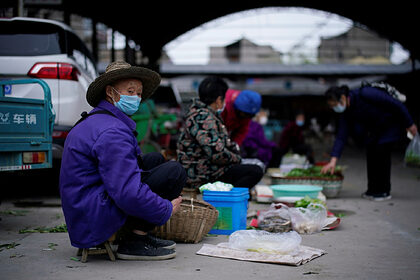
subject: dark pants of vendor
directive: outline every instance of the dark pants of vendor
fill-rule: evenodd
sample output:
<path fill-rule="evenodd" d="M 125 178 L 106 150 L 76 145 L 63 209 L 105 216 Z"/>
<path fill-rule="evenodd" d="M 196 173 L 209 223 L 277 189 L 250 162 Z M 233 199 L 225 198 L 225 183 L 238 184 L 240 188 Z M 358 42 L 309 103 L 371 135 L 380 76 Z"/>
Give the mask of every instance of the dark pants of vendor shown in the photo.
<path fill-rule="evenodd" d="M 367 194 L 369 195 L 381 193 L 390 193 L 391 185 L 390 181 L 391 171 L 391 154 L 393 143 L 388 143 L 382 144 L 372 143 L 367 145 L 366 155 L 367 161 L 367 169 L 368 187 Z"/>
<path fill-rule="evenodd" d="M 159 153 L 153 152 L 144 155 L 142 159 L 143 170 L 142 175 L 142 182 L 146 183 L 150 188 L 154 192 L 163 198 L 170 200 L 170 201 L 180 196 L 182 189 L 186 182 L 186 174 L 185 170 L 181 165 L 174 161 L 165 161 L 164 157 Z M 147 232 L 152 230 L 157 226 L 144 220 L 134 217 L 128 217 L 124 227 L 127 229 L 135 229 Z"/>
<path fill-rule="evenodd" d="M 236 164 L 226 171 L 227 172 L 220 177 L 216 180 L 231 184 L 236 187 L 249 188 L 253 187 L 260 181 L 264 174 L 262 168 L 257 165 L 249 164 Z"/>

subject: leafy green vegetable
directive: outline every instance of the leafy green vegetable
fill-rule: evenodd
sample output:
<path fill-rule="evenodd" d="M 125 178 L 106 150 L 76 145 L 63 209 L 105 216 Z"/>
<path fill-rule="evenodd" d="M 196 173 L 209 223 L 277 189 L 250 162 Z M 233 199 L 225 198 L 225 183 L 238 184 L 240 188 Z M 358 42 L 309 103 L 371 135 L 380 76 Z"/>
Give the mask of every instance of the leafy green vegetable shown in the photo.
<path fill-rule="evenodd" d="M 328 178 L 332 179 L 336 178 L 340 178 L 342 177 L 341 172 L 341 168 L 342 167 L 338 166 L 333 174 L 330 173 L 322 174 L 321 173 L 322 166 L 314 166 L 307 169 L 297 168 L 292 169 L 286 176 L 287 177 L 311 177 Z"/>
<path fill-rule="evenodd" d="M 4 248 L 6 249 L 10 249 L 15 248 L 15 247 L 20 245 L 20 244 L 13 242 L 12 243 L 0 244 L 0 252 L 4 250 Z"/>
<path fill-rule="evenodd" d="M 0 214 L 10 215 L 17 216 L 26 216 L 24 215 L 30 211 L 26 210 L 4 210 L 6 211 L 1 211 Z"/>
<path fill-rule="evenodd" d="M 325 202 L 321 200 L 316 198 L 317 199 L 310 198 L 309 196 L 305 196 L 305 197 L 295 202 L 295 207 L 300 207 L 305 208 L 311 203 L 321 204 L 325 206 L 326 208 L 326 204 Z"/>
<path fill-rule="evenodd" d="M 405 162 L 410 165 L 416 166 L 420 166 L 420 156 L 415 153 L 411 151 L 410 151 L 406 153 L 405 158 Z"/>
<path fill-rule="evenodd" d="M 63 232 L 67 232 L 67 228 L 66 224 L 62 224 L 55 227 L 50 228 L 44 227 L 39 227 L 32 229 L 25 229 L 19 230 L 19 233 L 52 233 Z"/>

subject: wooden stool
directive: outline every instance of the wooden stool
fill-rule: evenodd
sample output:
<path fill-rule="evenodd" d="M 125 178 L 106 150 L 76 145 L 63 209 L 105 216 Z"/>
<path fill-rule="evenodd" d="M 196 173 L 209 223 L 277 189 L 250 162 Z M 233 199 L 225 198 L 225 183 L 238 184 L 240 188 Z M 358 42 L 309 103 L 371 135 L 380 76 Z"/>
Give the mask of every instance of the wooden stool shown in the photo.
<path fill-rule="evenodd" d="M 116 234 L 113 234 L 108 240 L 94 248 L 79 248 L 77 254 L 77 256 L 82 256 L 81 261 L 81 262 L 86 264 L 88 255 L 95 255 L 108 254 L 109 258 L 111 261 L 115 261 L 116 259 L 114 254 L 111 249 L 110 242 L 112 242 L 115 240 Z"/>

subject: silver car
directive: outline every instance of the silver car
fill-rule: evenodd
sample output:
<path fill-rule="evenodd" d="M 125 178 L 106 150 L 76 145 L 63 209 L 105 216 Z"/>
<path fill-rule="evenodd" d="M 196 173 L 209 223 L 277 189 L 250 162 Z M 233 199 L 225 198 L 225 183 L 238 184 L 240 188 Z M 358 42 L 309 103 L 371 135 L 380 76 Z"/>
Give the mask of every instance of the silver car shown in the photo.
<path fill-rule="evenodd" d="M 98 75 L 92 55 L 80 38 L 73 32 L 69 26 L 57 21 L 32 18 L 12 18 L 10 19 L 0 19 L 0 80 L 7 80 L 29 78 L 39 78 L 47 82 L 51 90 L 53 107 L 56 114 L 53 137 L 54 146 L 53 153 L 54 158 L 61 158 L 61 153 L 65 138 L 72 125 L 80 118 L 80 112 L 92 110 L 85 97 L 88 86 Z M 33 98 L 43 98 L 43 92 L 38 85 L 10 85 L 4 87 L 5 96 Z"/>

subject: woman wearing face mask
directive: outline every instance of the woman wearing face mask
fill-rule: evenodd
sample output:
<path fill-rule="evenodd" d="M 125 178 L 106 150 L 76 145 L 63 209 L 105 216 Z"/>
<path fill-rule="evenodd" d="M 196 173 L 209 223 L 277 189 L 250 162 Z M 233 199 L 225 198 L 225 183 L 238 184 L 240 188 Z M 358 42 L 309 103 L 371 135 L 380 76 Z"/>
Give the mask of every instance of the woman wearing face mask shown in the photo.
<path fill-rule="evenodd" d="M 198 92 L 200 99 L 194 99 L 186 115 L 185 126 L 177 142 L 177 148 L 178 160 L 184 167 L 187 171 L 187 185 L 191 188 L 197 188 L 206 183 L 218 181 L 232 184 L 236 187 L 240 187 L 251 188 L 259 182 L 263 175 L 263 171 L 259 166 L 250 164 L 241 164 L 241 158 L 238 145 L 231 139 L 220 115 L 220 111 L 224 109 L 225 97 L 228 87 L 225 81 L 218 77 L 207 77 L 200 84 Z"/>
<path fill-rule="evenodd" d="M 367 190 L 361 197 L 371 200 L 378 201 L 386 200 L 391 198 L 390 192 L 391 188 L 390 180 L 391 170 L 391 155 L 392 145 L 404 135 L 405 130 L 410 131 L 414 136 L 417 132 L 417 128 L 404 105 L 399 101 L 380 89 L 369 87 L 364 87 L 350 91 L 347 86 L 329 88 L 325 95 L 330 108 L 340 115 L 337 135 L 332 149 L 330 162 L 324 166 L 321 172 L 325 173 L 329 172 L 333 173 L 336 167 L 337 161 L 341 154 L 350 131 L 356 125 L 363 128 L 367 135 L 366 144 L 367 171 L 368 183 Z"/>
<path fill-rule="evenodd" d="M 260 94 L 254 91 L 246 90 L 241 91 L 230 89 L 227 90 L 225 100 L 226 108 L 222 111 L 221 116 L 223 120 L 229 134 L 230 138 L 240 146 L 248 133 L 249 125 L 253 117 L 257 114 L 260 109 L 262 101 L 262 98 Z"/>
<path fill-rule="evenodd" d="M 314 159 L 312 147 L 308 144 L 306 144 L 304 139 L 303 132 L 305 121 L 305 116 L 303 111 L 299 110 L 295 114 L 295 119 L 287 124 L 282 130 L 279 142 L 279 147 L 281 156 L 280 159 L 290 150 L 294 153 L 306 156 L 309 162 L 313 164 L 315 160 Z"/>
<path fill-rule="evenodd" d="M 84 114 L 81 120 L 72 128 L 65 142 L 60 175 L 60 192 L 64 214 L 72 246 L 80 248 L 95 247 L 106 241 L 118 232 L 125 232 L 120 237 L 117 258 L 129 260 L 161 260 L 175 257 L 175 242 L 160 239 L 148 234 L 155 226 L 165 224 L 170 217 L 179 210 L 182 199 L 180 195 L 186 180 L 186 173 L 182 166 L 174 161 L 165 162 L 163 156 L 158 153 L 142 154 L 138 145 L 135 132 L 136 124 L 129 116 L 137 112 L 141 100 L 151 96 L 160 83 L 160 75 L 146 68 L 132 66 L 124 62 L 113 62 L 107 67 L 106 72 L 97 78 L 89 87 L 86 97 L 87 101 L 94 109 L 88 114 Z"/>
<path fill-rule="evenodd" d="M 261 109 L 250 123 L 249 126 L 248 133 L 242 143 L 241 150 L 242 156 L 245 158 L 256 158 L 260 160 L 264 163 L 267 168 L 274 167 L 279 168 L 281 158 L 280 151 L 277 147 L 276 143 L 266 139 L 263 126 L 267 125 L 268 119 L 268 114 L 266 110 Z"/>

